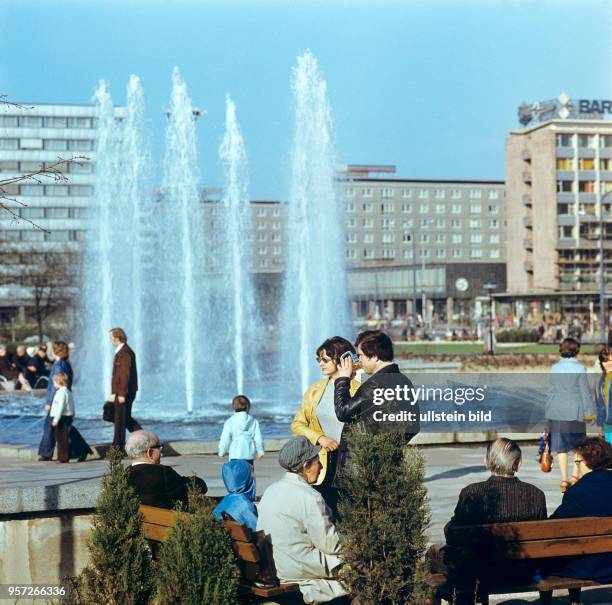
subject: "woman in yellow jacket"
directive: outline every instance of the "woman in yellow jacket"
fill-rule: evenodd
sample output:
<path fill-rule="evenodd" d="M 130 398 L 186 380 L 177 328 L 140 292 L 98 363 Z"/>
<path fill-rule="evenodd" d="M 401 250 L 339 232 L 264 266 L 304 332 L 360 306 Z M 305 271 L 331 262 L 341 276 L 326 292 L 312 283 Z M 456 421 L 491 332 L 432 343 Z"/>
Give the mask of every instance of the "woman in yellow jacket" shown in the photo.
<path fill-rule="evenodd" d="M 337 419 L 334 406 L 334 382 L 340 366 L 340 357 L 347 352 L 356 353 L 353 345 L 347 340 L 337 335 L 324 341 L 316 350 L 317 361 L 324 378 L 312 384 L 306 391 L 300 406 L 291 424 L 291 433 L 296 436 L 305 436 L 312 444 L 321 446 L 320 456 L 323 467 L 315 487 L 320 493 L 336 518 L 337 514 L 338 491 L 332 484 L 335 476 L 337 464 L 337 453 L 344 424 Z M 357 381 L 352 379 L 350 388 L 352 396 L 361 384 Z"/>

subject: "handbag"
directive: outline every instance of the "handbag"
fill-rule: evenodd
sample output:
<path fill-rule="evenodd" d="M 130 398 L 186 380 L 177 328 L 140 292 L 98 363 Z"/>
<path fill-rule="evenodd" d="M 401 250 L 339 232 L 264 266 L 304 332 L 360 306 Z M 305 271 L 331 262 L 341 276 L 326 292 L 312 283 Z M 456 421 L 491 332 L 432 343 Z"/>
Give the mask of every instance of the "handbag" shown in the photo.
<path fill-rule="evenodd" d="M 114 423 L 115 409 L 115 405 L 114 401 L 105 401 L 103 407 L 103 412 L 102 416 L 103 420 L 107 422 Z"/>
<path fill-rule="evenodd" d="M 553 457 L 550 448 L 550 434 L 547 427 L 542 434 L 540 438 L 539 451 L 538 449 L 540 467 L 541 471 L 547 473 L 551 472 L 553 465 Z"/>

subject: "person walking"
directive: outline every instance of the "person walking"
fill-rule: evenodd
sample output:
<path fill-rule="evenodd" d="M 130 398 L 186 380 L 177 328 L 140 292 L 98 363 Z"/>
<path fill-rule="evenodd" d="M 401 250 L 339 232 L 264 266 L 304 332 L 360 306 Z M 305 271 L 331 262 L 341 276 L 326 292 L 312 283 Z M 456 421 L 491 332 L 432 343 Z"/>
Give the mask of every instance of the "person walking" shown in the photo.
<path fill-rule="evenodd" d="M 581 477 L 575 473 L 569 479 L 568 466 L 568 453 L 574 451 L 574 447 L 586 437 L 586 421 L 594 422 L 596 416 L 595 403 L 588 382 L 586 369 L 576 358 L 580 350 L 580 344 L 574 338 L 565 338 L 558 347 L 562 359 L 551 367 L 551 374 L 545 412 L 547 422 L 551 435 L 551 450 L 556 451 L 562 480 L 560 486 L 562 494 Z"/>
<path fill-rule="evenodd" d="M 68 375 L 60 371 L 53 376 L 53 380 L 56 390 L 50 410 L 51 423 L 57 444 L 58 452 L 58 463 L 68 463 L 70 454 L 69 439 L 69 434 L 75 413 L 74 400 L 71 392 L 68 388 Z"/>
<path fill-rule="evenodd" d="M 604 346 L 599 354 L 599 362 L 602 370 L 602 374 L 595 389 L 595 395 L 597 410 L 597 415 L 596 424 L 600 427 L 602 435 L 608 443 L 612 444 L 612 408 L 611 410 L 612 399 L 610 396 L 612 389 L 612 348 L 609 346 Z"/>
<path fill-rule="evenodd" d="M 138 390 L 138 381 L 136 359 L 135 353 L 127 344 L 128 339 L 124 329 L 116 327 L 110 330 L 110 340 L 115 349 L 111 385 L 111 395 L 114 399 L 114 432 L 113 445 L 125 453 L 125 428 L 131 432 L 142 429 L 141 425 L 131 416 L 132 405 Z"/>
<path fill-rule="evenodd" d="M 218 455 L 222 457 L 229 453 L 229 460 L 238 459 L 245 460 L 253 467 L 255 458 L 260 459 L 265 453 L 263 440 L 258 421 L 250 414 L 251 404 L 250 400 L 244 395 L 238 395 L 232 399 L 232 407 L 235 413 L 227 419 L 224 425 L 218 447 Z"/>

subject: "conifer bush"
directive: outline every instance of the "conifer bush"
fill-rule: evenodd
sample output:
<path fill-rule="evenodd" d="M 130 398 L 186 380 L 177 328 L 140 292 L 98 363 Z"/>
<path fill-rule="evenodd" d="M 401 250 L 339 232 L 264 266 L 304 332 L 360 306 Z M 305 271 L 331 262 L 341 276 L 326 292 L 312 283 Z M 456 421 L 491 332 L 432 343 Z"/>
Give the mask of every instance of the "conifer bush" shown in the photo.
<path fill-rule="evenodd" d="M 71 591 L 65 602 L 76 605 L 149 605 L 154 589 L 151 554 L 150 549 L 141 529 L 140 502 L 128 481 L 127 469 L 122 465 L 122 454 L 117 448 L 111 448 L 107 455 L 109 470 L 103 478 L 101 491 L 97 501 L 89 543 L 90 562 L 80 575 L 70 581 Z"/>
<path fill-rule="evenodd" d="M 427 542 L 425 532 L 429 524 L 429 512 L 424 483 L 424 459 L 417 447 L 406 445 L 404 436 L 397 433 L 365 434 L 352 426 L 349 435 L 350 462 L 343 471 L 341 477 L 344 494 L 340 501 L 338 529 L 342 539 L 342 555 L 347 565 L 342 567 L 340 578 L 352 595 L 358 597 L 361 605 L 425 605 L 431 595 L 426 582 L 428 573 L 424 557 Z"/>
<path fill-rule="evenodd" d="M 193 487 L 189 492 L 188 515 L 181 515 L 181 507 L 177 505 L 175 523 L 160 549 L 157 570 L 157 594 L 156 605 L 236 605 L 238 601 L 238 570 L 228 533 L 214 517 L 214 504 Z"/>

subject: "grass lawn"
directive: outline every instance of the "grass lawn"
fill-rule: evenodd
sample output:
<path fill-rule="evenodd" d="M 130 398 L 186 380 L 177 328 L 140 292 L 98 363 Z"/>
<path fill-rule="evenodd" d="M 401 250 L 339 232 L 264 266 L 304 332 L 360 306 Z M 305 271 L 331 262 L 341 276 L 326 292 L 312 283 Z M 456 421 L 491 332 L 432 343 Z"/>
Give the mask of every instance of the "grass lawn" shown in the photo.
<path fill-rule="evenodd" d="M 398 354 L 408 351 L 418 355 L 445 354 L 481 354 L 483 351 L 483 344 L 470 342 L 419 342 L 417 343 L 395 343 L 395 349 Z M 558 344 L 507 343 L 498 343 L 496 350 L 499 353 L 524 353 L 535 354 L 539 353 L 552 354 L 558 354 Z M 586 344 L 582 347 L 581 352 L 587 354 L 595 354 L 595 345 Z"/>

